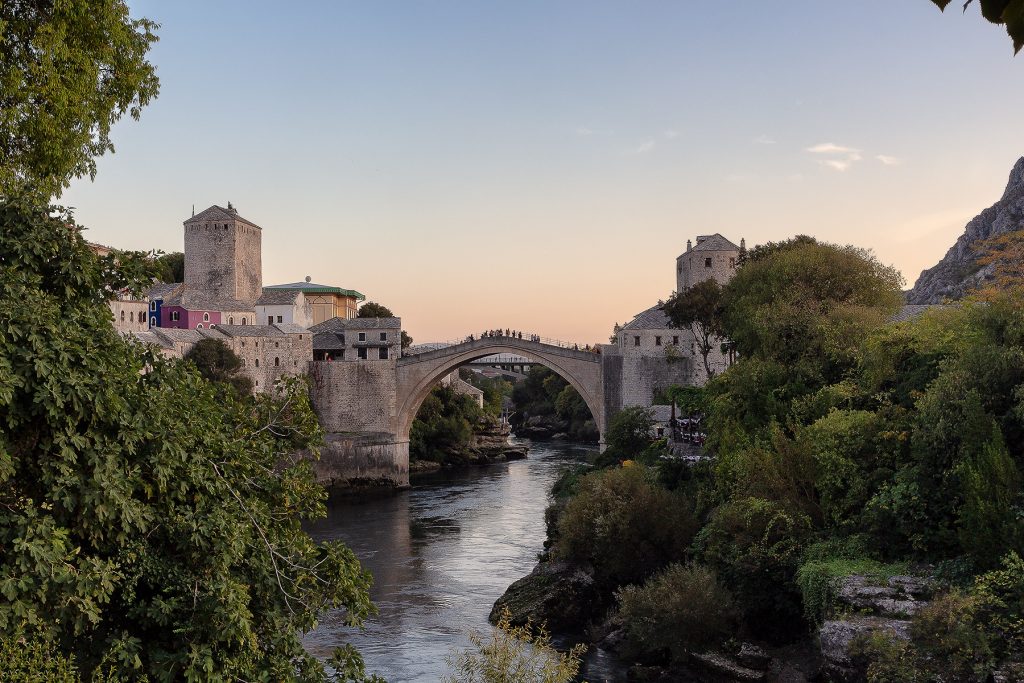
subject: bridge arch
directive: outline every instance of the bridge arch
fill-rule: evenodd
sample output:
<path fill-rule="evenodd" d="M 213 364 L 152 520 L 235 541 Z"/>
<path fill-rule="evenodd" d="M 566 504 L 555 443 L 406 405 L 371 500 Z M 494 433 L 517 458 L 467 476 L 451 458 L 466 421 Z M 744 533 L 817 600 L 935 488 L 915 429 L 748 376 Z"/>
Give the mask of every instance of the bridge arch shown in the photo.
<path fill-rule="evenodd" d="M 591 412 L 603 441 L 605 426 L 604 395 L 602 383 L 601 357 L 593 353 L 508 337 L 484 338 L 418 354 L 402 357 L 397 364 L 396 436 L 401 441 L 408 441 L 413 422 L 421 405 L 434 386 L 445 376 L 462 366 L 483 357 L 503 353 L 525 356 L 550 369 L 567 381 L 581 396 Z"/>

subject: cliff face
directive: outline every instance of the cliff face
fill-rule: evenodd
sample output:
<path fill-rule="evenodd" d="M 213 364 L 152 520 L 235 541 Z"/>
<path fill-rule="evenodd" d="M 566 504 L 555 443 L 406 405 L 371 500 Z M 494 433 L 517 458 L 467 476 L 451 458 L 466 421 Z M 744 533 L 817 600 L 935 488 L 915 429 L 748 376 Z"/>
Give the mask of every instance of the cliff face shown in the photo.
<path fill-rule="evenodd" d="M 907 304 L 936 304 L 948 299 L 958 299 L 991 276 L 992 266 L 981 267 L 976 262 L 981 253 L 974 247 L 977 241 L 1014 231 L 1024 229 L 1024 156 L 1014 166 L 1002 198 L 992 206 L 986 209 L 967 224 L 965 231 L 937 265 L 922 272 L 914 286 L 907 294 Z"/>

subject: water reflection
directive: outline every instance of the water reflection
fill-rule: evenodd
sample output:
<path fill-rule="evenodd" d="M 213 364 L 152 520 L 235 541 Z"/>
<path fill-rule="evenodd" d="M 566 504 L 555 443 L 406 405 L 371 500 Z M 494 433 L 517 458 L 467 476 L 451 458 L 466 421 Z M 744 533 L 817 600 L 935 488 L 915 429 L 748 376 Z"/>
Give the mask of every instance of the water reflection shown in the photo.
<path fill-rule="evenodd" d="M 331 501 L 326 518 L 307 527 L 316 539 L 345 541 L 375 577 L 372 597 L 381 612 L 360 632 L 344 625 L 340 613 L 328 613 L 304 642 L 310 652 L 324 658 L 341 642 L 350 641 L 363 653 L 369 671 L 383 675 L 391 683 L 407 681 L 438 681 L 446 669 L 444 660 L 453 648 L 468 647 L 468 631 L 488 629 L 487 617 L 493 603 L 508 585 L 532 570 L 545 536 L 543 515 L 550 486 L 564 467 L 593 453 L 591 448 L 558 444 L 534 444 L 528 459 L 452 474 L 436 474 L 416 480 L 411 490 L 391 495 Z M 589 659 L 587 678 L 592 682 L 619 679 L 612 665 L 597 653 Z"/>

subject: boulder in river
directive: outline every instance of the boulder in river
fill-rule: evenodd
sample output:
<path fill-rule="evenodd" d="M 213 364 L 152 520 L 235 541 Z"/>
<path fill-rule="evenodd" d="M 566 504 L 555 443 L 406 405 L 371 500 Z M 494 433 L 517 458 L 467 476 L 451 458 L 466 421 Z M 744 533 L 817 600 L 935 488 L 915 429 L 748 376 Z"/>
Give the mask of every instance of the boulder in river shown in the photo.
<path fill-rule="evenodd" d="M 580 631 L 593 616 L 593 609 L 598 600 L 592 571 L 558 560 L 541 561 L 530 574 L 512 584 L 495 603 L 488 618 L 495 623 L 503 608 L 509 608 L 513 625 L 521 625 L 529 620 L 536 624 L 546 623 L 549 629 L 556 631 Z"/>

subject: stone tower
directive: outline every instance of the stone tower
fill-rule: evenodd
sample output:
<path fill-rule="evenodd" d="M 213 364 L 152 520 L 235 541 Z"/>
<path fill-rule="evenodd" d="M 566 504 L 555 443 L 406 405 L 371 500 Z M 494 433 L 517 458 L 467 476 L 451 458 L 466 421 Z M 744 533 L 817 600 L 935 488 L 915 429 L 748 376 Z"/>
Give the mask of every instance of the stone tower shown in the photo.
<path fill-rule="evenodd" d="M 697 236 L 695 245 L 688 240 L 686 251 L 677 258 L 677 292 L 682 292 L 698 283 L 713 278 L 723 285 L 733 277 L 740 253 L 740 248 L 721 235 L 717 233 L 712 235 Z"/>
<path fill-rule="evenodd" d="M 197 308 L 250 310 L 262 293 L 261 228 L 240 216 L 230 202 L 227 209 L 215 205 L 184 221 L 184 273 L 186 306 Z"/>

